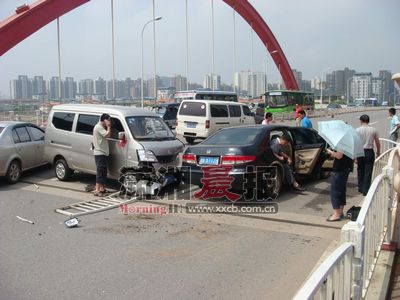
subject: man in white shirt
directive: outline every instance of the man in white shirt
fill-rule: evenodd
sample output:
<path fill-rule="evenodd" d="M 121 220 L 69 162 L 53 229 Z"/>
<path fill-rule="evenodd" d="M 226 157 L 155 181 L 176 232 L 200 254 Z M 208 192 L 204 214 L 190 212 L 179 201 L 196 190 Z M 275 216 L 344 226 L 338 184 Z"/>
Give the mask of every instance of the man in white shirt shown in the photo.
<path fill-rule="evenodd" d="M 107 138 L 111 137 L 111 117 L 107 114 L 102 114 L 99 123 L 94 127 L 93 134 L 93 144 L 96 167 L 96 185 L 94 195 L 97 196 L 103 196 L 107 192 L 105 188 L 105 184 L 107 179 L 107 168 L 109 152 L 109 147 Z"/>
<path fill-rule="evenodd" d="M 364 157 L 357 158 L 358 191 L 365 196 L 369 189 L 371 182 L 372 175 L 375 159 L 374 142 L 377 150 L 376 155 L 379 156 L 380 154 L 380 143 L 378 134 L 377 130 L 369 125 L 370 120 L 368 115 L 365 114 L 360 117 L 361 126 L 356 129 L 356 130 L 360 137 L 363 144 L 364 152 Z"/>

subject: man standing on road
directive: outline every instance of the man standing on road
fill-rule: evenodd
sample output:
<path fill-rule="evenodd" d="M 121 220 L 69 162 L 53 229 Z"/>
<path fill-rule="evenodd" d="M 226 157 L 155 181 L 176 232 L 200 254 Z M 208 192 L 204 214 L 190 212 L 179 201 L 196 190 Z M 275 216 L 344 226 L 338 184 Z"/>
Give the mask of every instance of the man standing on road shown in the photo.
<path fill-rule="evenodd" d="M 265 112 L 265 117 L 263 121 L 262 120 L 262 125 L 269 125 L 272 121 L 273 120 L 272 113 L 268 112 L 266 114 Z"/>
<path fill-rule="evenodd" d="M 292 161 L 290 157 L 285 153 L 283 152 L 282 147 L 288 143 L 289 143 L 289 138 L 286 134 L 282 135 L 282 136 L 272 140 L 271 143 L 270 147 L 274 155 L 281 163 L 283 167 L 284 171 L 284 175 L 288 184 L 292 186 L 294 190 L 300 191 L 304 191 L 305 189 L 299 185 L 299 184 L 294 178 L 290 165 L 292 165 Z"/>
<path fill-rule="evenodd" d="M 397 115 L 396 114 L 396 109 L 394 108 L 390 108 L 389 111 L 389 117 L 391 118 L 389 136 L 390 134 L 389 139 L 395 142 L 397 142 L 398 138 L 398 130 L 400 126 L 400 122 Z"/>
<path fill-rule="evenodd" d="M 380 154 L 380 143 L 378 134 L 377 130 L 369 125 L 370 120 L 368 115 L 365 114 L 360 117 L 361 126 L 356 129 L 356 130 L 360 137 L 363 145 L 364 151 L 364 157 L 357 157 L 358 191 L 365 196 L 369 189 L 371 182 L 372 175 L 375 159 L 374 142 L 377 150 L 376 154 L 379 156 Z"/>
<path fill-rule="evenodd" d="M 299 114 L 299 113 L 302 109 L 301 105 L 297 104 L 295 106 L 295 114 L 296 126 L 300 126 L 300 122 L 301 120 Z"/>
<path fill-rule="evenodd" d="M 301 127 L 310 128 L 314 127 L 312 125 L 312 124 L 311 120 L 306 116 L 306 112 L 304 110 L 300 110 L 299 113 L 299 117 L 301 121 L 300 122 Z"/>
<path fill-rule="evenodd" d="M 97 196 L 103 196 L 107 192 L 105 188 L 105 184 L 107 179 L 107 167 L 109 152 L 109 147 L 108 143 L 107 138 L 111 137 L 111 117 L 107 114 L 102 114 L 99 123 L 94 127 L 93 134 L 93 147 L 95 159 L 96 169 L 96 185 L 94 195 Z"/>

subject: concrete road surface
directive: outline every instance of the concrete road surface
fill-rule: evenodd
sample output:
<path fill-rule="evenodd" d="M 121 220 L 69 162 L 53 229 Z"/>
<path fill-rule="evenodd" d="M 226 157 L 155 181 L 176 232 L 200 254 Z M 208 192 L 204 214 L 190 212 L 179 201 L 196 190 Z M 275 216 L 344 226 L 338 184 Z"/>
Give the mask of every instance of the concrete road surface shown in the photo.
<path fill-rule="evenodd" d="M 344 221 L 331 223 L 325 221 L 331 211 L 329 196 L 329 180 L 303 182 L 308 190 L 300 194 L 286 190 L 279 199 L 279 210 L 278 214 L 228 215 L 224 214 L 192 215 L 181 213 L 161 215 L 157 214 L 140 214 L 124 215 L 117 209 L 81 217 L 81 225 L 77 228 L 69 229 L 64 226 L 65 216 L 55 213 L 53 209 L 93 198 L 91 194 L 83 192 L 84 185 L 94 181 L 94 176 L 78 175 L 70 182 L 60 182 L 55 179 L 51 170 L 46 167 L 25 173 L 20 183 L 10 187 L 0 180 L 0 270 L 0 299 L 196 299 L 290 299 L 301 285 L 322 256 L 327 254 L 338 242 Z M 370 112 L 371 121 L 378 129 L 383 137 L 387 136 L 389 122 L 386 118 L 386 111 Z M 359 204 L 363 198 L 358 194 L 354 172 L 351 176 L 348 188 L 348 205 Z M 131 204 L 135 207 L 141 206 L 153 207 L 170 202 L 160 200 Z M 340 118 L 352 125 L 358 125 L 358 115 L 341 115 Z M 17 219 L 16 215 L 34 221 L 33 225 Z M 184 205 L 188 201 L 175 202 Z M 316 127 L 316 119 L 312 119 Z"/>

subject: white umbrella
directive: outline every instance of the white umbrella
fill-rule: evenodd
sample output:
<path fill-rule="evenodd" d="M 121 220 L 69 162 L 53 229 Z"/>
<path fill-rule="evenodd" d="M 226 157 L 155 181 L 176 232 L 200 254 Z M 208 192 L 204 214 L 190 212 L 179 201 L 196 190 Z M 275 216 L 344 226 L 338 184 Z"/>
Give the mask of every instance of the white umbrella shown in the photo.
<path fill-rule="evenodd" d="M 355 129 L 351 126 L 340 120 L 335 120 L 331 121 L 324 121 L 318 122 L 318 132 L 334 150 L 339 151 L 343 153 L 347 156 L 353 159 L 357 157 L 361 157 L 364 156 L 364 152 L 363 145 L 359 136 Z"/>

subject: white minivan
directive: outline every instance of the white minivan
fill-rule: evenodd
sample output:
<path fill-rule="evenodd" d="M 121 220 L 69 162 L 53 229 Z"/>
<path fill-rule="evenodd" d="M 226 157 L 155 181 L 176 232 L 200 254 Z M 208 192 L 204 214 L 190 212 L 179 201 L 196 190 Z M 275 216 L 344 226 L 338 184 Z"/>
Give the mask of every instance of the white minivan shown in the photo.
<path fill-rule="evenodd" d="M 211 100 L 200 101 L 202 100 L 183 100 L 180 106 L 177 117 L 177 124 L 176 131 L 178 135 L 182 135 L 188 143 L 193 143 L 195 139 L 204 139 L 221 128 L 235 126 L 251 124 L 255 124 L 255 120 L 254 115 L 246 104 L 242 103 Z"/>

